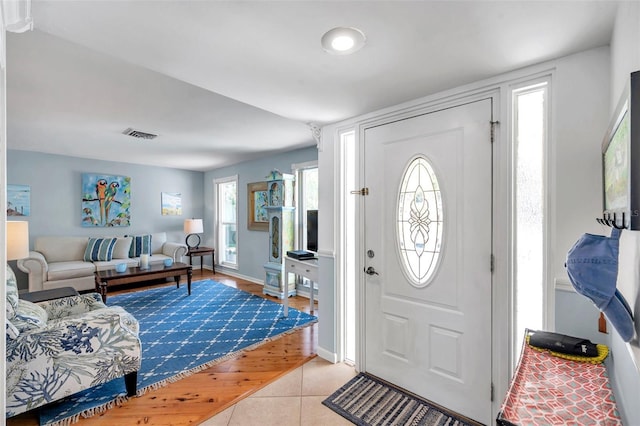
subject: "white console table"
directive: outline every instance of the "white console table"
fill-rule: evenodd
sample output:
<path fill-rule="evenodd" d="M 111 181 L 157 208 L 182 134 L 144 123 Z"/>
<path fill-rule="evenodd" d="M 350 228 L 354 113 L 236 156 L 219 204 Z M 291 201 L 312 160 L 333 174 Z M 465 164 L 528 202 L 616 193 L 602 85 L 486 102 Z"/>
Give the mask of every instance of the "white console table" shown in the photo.
<path fill-rule="evenodd" d="M 288 274 L 292 273 L 299 276 L 302 276 L 312 281 L 310 291 L 310 312 L 314 312 L 314 283 L 318 281 L 318 259 L 299 260 L 285 255 L 284 260 L 285 267 L 284 270 L 285 277 L 284 282 L 288 282 Z M 284 317 L 288 317 L 288 297 L 284 297 L 283 301 L 284 309 Z"/>

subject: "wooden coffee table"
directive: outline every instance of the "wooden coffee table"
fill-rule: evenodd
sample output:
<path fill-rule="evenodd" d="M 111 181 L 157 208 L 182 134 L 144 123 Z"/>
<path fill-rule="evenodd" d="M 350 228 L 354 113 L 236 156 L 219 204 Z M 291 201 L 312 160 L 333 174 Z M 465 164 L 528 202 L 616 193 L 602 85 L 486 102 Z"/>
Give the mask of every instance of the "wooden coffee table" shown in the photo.
<path fill-rule="evenodd" d="M 118 272 L 111 270 L 95 271 L 95 289 L 102 297 L 103 302 L 106 302 L 108 288 L 119 285 L 143 282 L 163 278 L 174 277 L 178 289 L 179 288 L 181 275 L 187 275 L 187 280 L 188 294 L 191 294 L 192 266 L 182 263 L 174 263 L 170 268 L 162 264 L 152 265 L 146 269 L 142 269 L 138 267 L 129 267 L 123 272 Z"/>

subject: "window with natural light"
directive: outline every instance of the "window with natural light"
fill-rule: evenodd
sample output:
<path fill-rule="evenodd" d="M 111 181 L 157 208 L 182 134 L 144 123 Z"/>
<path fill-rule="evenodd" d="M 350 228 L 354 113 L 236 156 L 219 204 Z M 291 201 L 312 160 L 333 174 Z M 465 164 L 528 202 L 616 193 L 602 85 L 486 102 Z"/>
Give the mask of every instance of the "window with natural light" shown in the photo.
<path fill-rule="evenodd" d="M 343 302 L 341 308 L 344 361 L 356 363 L 356 282 L 358 278 L 358 273 L 356 269 L 357 260 L 356 245 L 359 230 L 356 218 L 356 204 L 359 198 L 351 193 L 357 186 L 357 167 L 356 140 L 354 131 L 350 130 L 340 134 L 340 147 L 341 151 L 340 176 L 341 198 L 339 227 L 340 237 L 340 250 L 342 254 L 343 261 L 339 266 L 339 271 L 342 283 L 342 298 Z"/>
<path fill-rule="evenodd" d="M 233 268 L 237 268 L 238 264 L 237 241 L 237 176 L 224 179 L 216 179 L 215 184 L 217 198 L 216 202 L 217 208 L 217 224 L 218 260 L 222 266 Z"/>
<path fill-rule="evenodd" d="M 297 190 L 296 199 L 297 224 L 296 233 L 296 245 L 297 249 L 317 252 L 317 222 L 318 200 L 318 172 L 317 161 L 291 165 L 296 177 L 296 186 Z M 300 294 L 309 293 L 311 281 L 303 277 L 295 286 Z M 309 241 L 309 228 L 312 224 L 315 228 L 315 234 L 311 237 L 316 241 Z M 315 285 L 315 292 L 317 295 L 317 285 Z M 307 223 L 310 219 L 313 223 Z"/>
<path fill-rule="evenodd" d="M 299 165 L 294 165 L 296 176 L 296 183 L 298 191 L 297 205 L 298 219 L 298 248 L 302 250 L 308 250 L 307 219 L 309 210 L 318 210 L 318 173 L 317 162 L 312 162 Z"/>
<path fill-rule="evenodd" d="M 518 358 L 525 328 L 540 329 L 544 328 L 545 296 L 544 288 L 546 267 L 544 254 L 545 248 L 545 157 L 547 138 L 548 81 L 522 87 L 513 91 L 513 130 L 515 198 L 514 196 L 515 231 L 514 235 L 515 261 L 514 269 L 515 281 L 514 292 L 515 296 L 514 317 L 514 363 Z"/>

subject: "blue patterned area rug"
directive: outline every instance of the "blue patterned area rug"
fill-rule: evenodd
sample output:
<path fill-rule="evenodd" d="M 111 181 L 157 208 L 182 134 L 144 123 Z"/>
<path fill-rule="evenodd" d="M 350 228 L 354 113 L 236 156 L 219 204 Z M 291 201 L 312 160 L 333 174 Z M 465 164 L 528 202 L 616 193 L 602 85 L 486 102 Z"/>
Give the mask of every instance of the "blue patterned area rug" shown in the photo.
<path fill-rule="evenodd" d="M 289 308 L 289 317 L 283 318 L 283 305 L 210 280 L 193 282 L 191 296 L 187 295 L 186 284 L 177 289 L 175 285 L 107 297 L 107 305 L 120 305 L 136 317 L 140 324 L 140 338 L 142 342 L 142 365 L 138 375 L 138 395 L 176 381 L 302 327 L 317 321 L 317 317 Z M 91 417 L 127 400 L 123 377 L 82 392 L 44 408 L 40 411 L 40 425 L 69 424 L 81 417 Z"/>
<path fill-rule="evenodd" d="M 443 409 L 429 402 L 366 373 L 360 373 L 323 401 L 323 404 L 353 423 L 360 426 L 410 425 L 431 426 L 479 426 L 479 423 Z"/>

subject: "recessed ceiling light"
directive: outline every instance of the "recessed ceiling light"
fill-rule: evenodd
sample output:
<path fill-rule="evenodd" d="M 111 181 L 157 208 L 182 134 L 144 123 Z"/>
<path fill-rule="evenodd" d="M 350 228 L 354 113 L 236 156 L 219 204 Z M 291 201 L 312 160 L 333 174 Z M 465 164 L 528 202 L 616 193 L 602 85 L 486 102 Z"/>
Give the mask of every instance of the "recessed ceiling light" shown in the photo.
<path fill-rule="evenodd" d="M 325 33 L 322 37 L 321 42 L 323 49 L 329 53 L 339 55 L 345 55 L 353 53 L 357 51 L 363 47 L 366 41 L 366 37 L 362 31 L 356 28 L 348 27 L 336 27 Z"/>

